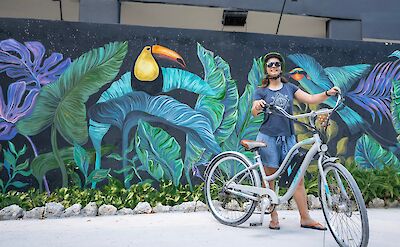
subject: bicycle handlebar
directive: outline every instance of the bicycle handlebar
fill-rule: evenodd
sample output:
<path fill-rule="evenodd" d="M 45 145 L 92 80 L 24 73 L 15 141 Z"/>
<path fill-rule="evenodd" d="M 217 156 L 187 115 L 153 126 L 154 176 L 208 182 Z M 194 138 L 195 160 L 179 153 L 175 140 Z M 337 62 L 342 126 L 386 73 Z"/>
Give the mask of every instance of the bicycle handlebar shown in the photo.
<path fill-rule="evenodd" d="M 293 120 L 297 120 L 301 118 L 311 117 L 315 117 L 319 115 L 324 115 L 329 114 L 337 110 L 339 106 L 343 103 L 344 99 L 341 95 L 341 94 L 340 90 L 337 94 L 338 98 L 335 105 L 332 109 L 324 108 L 316 111 L 312 111 L 308 113 L 300 114 L 296 115 L 292 115 L 287 112 L 282 108 L 278 106 L 276 106 L 272 104 L 267 104 L 262 108 L 265 113 L 268 109 L 270 114 L 274 108 L 275 109 L 278 110 L 281 114 L 288 118 Z"/>

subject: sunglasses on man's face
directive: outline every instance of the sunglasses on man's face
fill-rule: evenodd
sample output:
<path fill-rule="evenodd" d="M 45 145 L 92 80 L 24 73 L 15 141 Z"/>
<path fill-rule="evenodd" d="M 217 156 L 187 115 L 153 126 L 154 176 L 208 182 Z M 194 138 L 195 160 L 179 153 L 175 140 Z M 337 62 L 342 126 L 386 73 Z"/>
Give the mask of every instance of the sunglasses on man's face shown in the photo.
<path fill-rule="evenodd" d="M 280 67 L 281 65 L 281 63 L 279 62 L 269 62 L 271 63 L 267 63 L 267 67 L 270 68 L 274 66 L 276 67 Z"/>

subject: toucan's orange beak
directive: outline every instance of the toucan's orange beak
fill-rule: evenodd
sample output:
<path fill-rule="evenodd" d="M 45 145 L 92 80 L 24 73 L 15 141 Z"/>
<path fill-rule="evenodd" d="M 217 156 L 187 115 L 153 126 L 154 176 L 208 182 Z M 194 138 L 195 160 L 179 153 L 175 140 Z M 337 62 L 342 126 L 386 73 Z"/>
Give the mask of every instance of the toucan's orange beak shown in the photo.
<path fill-rule="evenodd" d="M 186 66 L 186 65 L 182 57 L 176 52 L 172 50 L 167 48 L 160 45 L 153 45 L 152 48 L 152 54 L 162 57 L 177 63 L 183 67 L 184 69 Z"/>

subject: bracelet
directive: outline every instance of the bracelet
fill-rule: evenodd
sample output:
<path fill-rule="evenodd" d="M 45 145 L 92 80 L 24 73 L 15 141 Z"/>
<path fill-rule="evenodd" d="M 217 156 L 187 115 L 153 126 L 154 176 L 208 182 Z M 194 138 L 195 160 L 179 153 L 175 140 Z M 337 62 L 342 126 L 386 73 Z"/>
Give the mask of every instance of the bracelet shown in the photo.
<path fill-rule="evenodd" d="M 329 91 L 325 91 L 325 95 L 329 97 L 332 96 L 327 93 Z"/>

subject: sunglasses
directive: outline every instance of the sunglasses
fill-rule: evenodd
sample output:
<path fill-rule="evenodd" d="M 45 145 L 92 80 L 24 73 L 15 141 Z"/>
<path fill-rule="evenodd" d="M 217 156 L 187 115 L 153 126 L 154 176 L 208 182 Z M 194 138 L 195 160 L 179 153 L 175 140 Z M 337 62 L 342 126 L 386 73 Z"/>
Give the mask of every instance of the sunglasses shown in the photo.
<path fill-rule="evenodd" d="M 268 68 L 270 68 L 274 66 L 275 64 L 275 67 L 280 67 L 281 65 L 281 63 L 279 62 L 271 62 L 266 64 Z"/>

